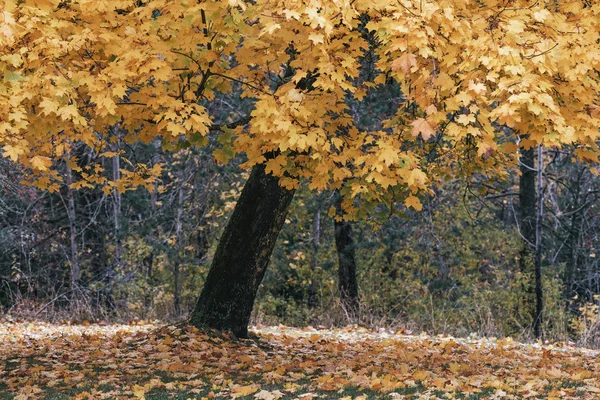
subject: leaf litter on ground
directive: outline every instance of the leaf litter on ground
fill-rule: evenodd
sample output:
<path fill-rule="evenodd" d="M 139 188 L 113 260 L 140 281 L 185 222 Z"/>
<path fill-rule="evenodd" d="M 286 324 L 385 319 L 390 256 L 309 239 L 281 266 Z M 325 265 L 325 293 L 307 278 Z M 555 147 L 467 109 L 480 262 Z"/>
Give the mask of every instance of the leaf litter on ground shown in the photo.
<path fill-rule="evenodd" d="M 600 398 L 600 352 L 564 344 L 522 344 L 511 339 L 459 338 L 373 331 L 354 326 L 338 329 L 293 328 L 281 326 L 253 328 L 253 339 L 240 340 L 215 332 L 203 332 L 188 326 L 126 325 L 56 325 L 44 323 L 4 323 L 0 324 L 0 399 L 184 399 L 240 398 L 261 400 L 331 398 L 350 400 L 379 398 L 390 399 L 509 399 L 532 398 L 561 399 L 565 398 L 588 399 Z"/>

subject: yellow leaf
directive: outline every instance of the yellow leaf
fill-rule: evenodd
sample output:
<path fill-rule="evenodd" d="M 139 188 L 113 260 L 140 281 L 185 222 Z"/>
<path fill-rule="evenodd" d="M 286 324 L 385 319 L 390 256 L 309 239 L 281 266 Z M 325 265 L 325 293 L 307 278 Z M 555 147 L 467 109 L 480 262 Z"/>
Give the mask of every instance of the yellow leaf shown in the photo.
<path fill-rule="evenodd" d="M 116 104 L 112 98 L 108 97 L 102 97 L 96 100 L 96 105 L 99 111 L 100 116 L 101 115 L 111 115 L 115 113 L 116 109 Z"/>
<path fill-rule="evenodd" d="M 320 43 L 324 43 L 324 37 L 322 34 L 318 34 L 314 33 L 309 35 L 308 39 L 314 43 L 315 45 Z"/>
<path fill-rule="evenodd" d="M 39 104 L 39 106 L 42 110 L 43 115 L 47 115 L 51 113 L 57 113 L 57 112 L 59 108 L 59 104 L 47 98 L 44 98 Z"/>
<path fill-rule="evenodd" d="M 411 186 L 424 186 L 427 180 L 427 176 L 426 175 L 422 170 L 418 169 L 413 169 L 410 173 L 407 179 L 407 183 Z"/>
<path fill-rule="evenodd" d="M 548 10 L 544 9 L 542 9 L 542 10 L 534 12 L 533 15 L 534 19 L 539 22 L 543 22 L 550 16 L 550 12 Z"/>
<path fill-rule="evenodd" d="M 186 133 L 186 130 L 182 124 L 174 122 L 168 122 L 166 126 L 166 128 L 173 136 L 177 136 Z"/>
<path fill-rule="evenodd" d="M 268 160 L 265 164 L 265 171 L 266 173 L 270 173 L 277 176 L 282 176 L 281 172 L 283 165 L 284 167 L 287 161 L 285 156 L 281 155 L 280 155 L 276 157 L 276 158 Z"/>
<path fill-rule="evenodd" d="M 354 98 L 358 100 L 358 101 L 362 101 L 366 95 L 366 89 L 364 88 L 363 88 L 356 90 L 354 93 Z"/>
<path fill-rule="evenodd" d="M 415 381 L 422 381 L 428 378 L 429 374 L 429 372 L 424 370 L 417 370 L 412 376 Z"/>
<path fill-rule="evenodd" d="M 145 388 L 141 386 L 137 385 L 134 385 L 132 389 L 133 393 L 133 394 L 137 399 L 144 400 L 145 398 Z"/>
<path fill-rule="evenodd" d="M 22 63 L 22 59 L 20 55 L 18 54 L 9 54 L 1 57 L 0 60 L 5 61 L 6 63 L 10 64 L 14 67 L 19 67 Z"/>
<path fill-rule="evenodd" d="M 511 19 L 508 23 L 507 27 L 508 31 L 515 34 L 519 34 L 523 32 L 524 32 L 525 25 L 522 21 L 515 19 Z"/>
<path fill-rule="evenodd" d="M 297 12 L 298 11 L 285 9 L 285 10 L 282 11 L 285 16 L 287 20 L 293 19 L 298 20 L 300 19 L 300 14 Z"/>
<path fill-rule="evenodd" d="M 281 28 L 281 25 L 278 23 L 271 23 L 267 25 L 260 34 L 259 37 L 265 35 L 263 34 L 267 33 L 272 35 L 275 31 Z"/>
<path fill-rule="evenodd" d="M 18 161 L 19 155 L 24 154 L 25 150 L 20 147 L 16 147 L 8 144 L 3 147 L 4 153 L 4 157 L 8 157 L 14 162 Z"/>
<path fill-rule="evenodd" d="M 419 211 L 422 209 L 422 205 L 420 201 L 416 196 L 410 195 L 405 199 L 404 203 L 407 207 L 411 207 L 417 211 Z"/>
<path fill-rule="evenodd" d="M 51 166 L 52 162 L 50 158 L 49 157 L 41 156 L 35 156 L 30 159 L 30 161 L 32 166 L 36 169 L 40 171 L 46 171 Z"/>
<path fill-rule="evenodd" d="M 231 389 L 232 395 L 233 393 L 233 398 L 235 398 L 243 396 L 247 396 L 256 392 L 260 389 L 260 385 L 256 384 L 250 384 L 252 385 L 241 386 L 237 386 Z"/>

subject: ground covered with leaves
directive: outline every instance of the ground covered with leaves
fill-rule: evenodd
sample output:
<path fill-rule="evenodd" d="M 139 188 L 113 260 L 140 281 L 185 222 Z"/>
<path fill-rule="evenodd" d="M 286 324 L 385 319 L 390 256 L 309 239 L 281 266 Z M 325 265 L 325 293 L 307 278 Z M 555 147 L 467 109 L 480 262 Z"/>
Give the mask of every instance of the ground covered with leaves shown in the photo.
<path fill-rule="evenodd" d="M 39 323 L 0 323 L 0 399 L 119 399 L 123 398 L 154 399 L 191 399 L 236 398 L 264 400 L 330 398 L 351 400 L 380 398 L 391 399 L 437 399 L 572 398 L 585 399 L 600 398 L 600 352 L 563 345 L 524 345 L 508 339 L 460 339 L 448 337 L 414 336 L 385 332 L 375 332 L 356 327 L 333 330 L 300 329 L 284 327 L 261 327 L 253 329 L 253 339 L 236 340 L 225 335 L 204 333 L 189 327 L 142 325 L 86 326 L 54 325 Z"/>

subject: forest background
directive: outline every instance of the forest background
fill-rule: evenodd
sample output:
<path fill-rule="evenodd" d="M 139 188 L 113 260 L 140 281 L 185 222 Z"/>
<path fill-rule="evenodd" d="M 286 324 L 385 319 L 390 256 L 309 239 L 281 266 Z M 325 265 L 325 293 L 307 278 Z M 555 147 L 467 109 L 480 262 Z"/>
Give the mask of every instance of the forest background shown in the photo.
<path fill-rule="evenodd" d="M 519 263 L 524 242 L 519 228 L 520 196 L 536 197 L 535 188 L 520 186 L 520 171 L 514 168 L 505 180 L 490 184 L 486 178 L 449 181 L 425 199 L 421 212 L 401 207 L 392 215 L 381 215 L 357 222 L 336 221 L 336 193 L 327 191 L 314 194 L 304 188 L 296 195 L 275 249 L 254 310 L 253 323 L 328 326 L 355 323 L 372 327 L 389 327 L 417 332 L 532 337 L 531 315 L 517 310 L 526 295 Z M 42 191 L 22 182 L 22 169 L 5 159 L 1 159 L 0 214 L 0 306 L 8 317 L 83 321 L 178 320 L 193 308 L 219 237 L 248 174 L 237 167 L 241 159 L 229 165 L 219 165 L 211 154 L 222 147 L 217 139 L 202 150 L 188 145 L 172 153 L 164 151 L 159 140 L 150 145 L 123 145 L 118 149 L 140 162 L 163 166 L 161 179 L 151 191 L 141 188 L 122 193 L 94 188 L 69 189 L 67 168 L 62 169 L 66 182 L 55 192 Z M 596 251 L 600 218 L 597 208 L 598 188 L 597 170 L 574 159 L 571 148 L 544 152 L 543 187 L 544 213 L 543 224 L 544 335 L 552 339 L 576 339 L 588 345 L 599 344 L 597 309 L 600 280 Z M 386 97 L 375 95 L 355 110 L 357 118 L 367 119 L 385 112 L 389 104 L 402 99 L 398 88 Z M 241 113 L 246 105 L 231 98 L 219 98 L 210 106 L 215 114 Z M 340 251 L 337 246 L 346 236 L 356 275 L 339 269 Z M 340 296 L 340 274 L 358 286 L 358 292 L 345 299 Z M 109 177 L 119 165 L 119 155 L 104 166 Z M 81 276 L 76 285 L 71 285 L 74 262 Z M 81 149 L 80 160 L 94 157 Z"/>

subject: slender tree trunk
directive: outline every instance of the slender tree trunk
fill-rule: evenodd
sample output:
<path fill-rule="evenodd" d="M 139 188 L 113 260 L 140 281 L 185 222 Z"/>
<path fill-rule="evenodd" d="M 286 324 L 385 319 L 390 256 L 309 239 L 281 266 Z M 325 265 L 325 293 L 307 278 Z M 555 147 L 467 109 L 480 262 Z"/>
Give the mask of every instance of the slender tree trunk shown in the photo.
<path fill-rule="evenodd" d="M 203 263 L 208 253 L 210 246 L 209 240 L 210 228 L 206 221 L 205 217 L 206 211 L 206 204 L 203 204 L 199 211 L 198 216 L 200 221 L 196 236 L 196 244 L 195 257 L 198 263 Z M 205 199 L 201 200 L 205 202 Z"/>
<path fill-rule="evenodd" d="M 338 280 L 341 303 L 350 316 L 354 319 L 358 314 L 359 309 L 358 286 L 356 276 L 356 266 L 355 247 L 352 235 L 352 226 L 349 221 L 334 219 L 335 240 L 339 263 L 338 272 Z M 343 215 L 342 206 L 342 197 L 336 192 L 336 213 L 339 218 Z"/>
<path fill-rule="evenodd" d="M 574 277 L 579 262 L 578 255 L 578 246 L 582 220 L 581 213 L 579 212 L 572 213 L 569 230 L 569 253 L 565 268 L 564 289 L 563 296 L 567 301 L 573 298 L 576 293 L 574 289 Z M 580 206 L 577 201 L 573 208 L 576 209 Z"/>
<path fill-rule="evenodd" d="M 199 328 L 209 328 L 230 331 L 238 337 L 247 337 L 250 318 L 257 290 L 263 278 L 278 235 L 284 223 L 288 209 L 295 192 L 279 186 L 278 178 L 265 173 L 265 165 L 258 165 L 253 168 L 249 178 L 244 187 L 218 245 L 203 289 L 190 319 L 190 323 Z"/>
<path fill-rule="evenodd" d="M 108 263 L 108 266 L 105 277 L 106 286 L 105 290 L 107 303 L 110 308 L 114 307 L 112 300 L 113 287 L 115 276 L 118 272 L 122 264 L 122 235 L 121 228 L 122 198 L 121 194 L 115 186 L 112 193 L 113 201 L 113 231 L 115 251 L 114 252 L 113 263 Z M 119 141 L 113 145 L 112 150 L 117 153 L 112 159 L 112 180 L 116 183 L 121 179 L 120 164 L 120 155 L 118 154 L 120 145 Z M 113 127 L 115 134 L 118 134 L 118 127 Z"/>
<path fill-rule="evenodd" d="M 114 228 L 115 250 L 115 254 L 114 263 L 115 267 L 120 267 L 122 260 L 122 242 L 121 221 L 122 199 L 121 193 L 115 187 L 113 190 L 113 208 Z M 117 182 L 121 179 L 120 166 L 120 155 L 118 154 L 112 158 L 112 174 L 113 182 Z M 114 151 L 118 151 L 118 144 L 117 144 Z"/>
<path fill-rule="evenodd" d="M 184 189 L 185 185 L 183 172 L 180 177 L 180 186 L 177 195 L 178 200 L 177 201 L 176 226 L 176 250 L 177 254 L 173 263 L 174 289 L 174 306 L 176 315 L 181 315 L 180 298 L 180 272 L 179 265 L 182 258 L 182 246 L 183 216 L 184 194 Z"/>
<path fill-rule="evenodd" d="M 70 159 L 70 154 L 67 154 L 66 182 L 67 186 L 67 213 L 69 221 L 70 235 L 71 268 L 70 281 L 71 290 L 74 292 L 77 287 L 80 277 L 80 264 L 78 256 L 77 236 L 76 213 L 75 206 L 74 191 L 71 185 L 73 184 L 72 171 L 69 165 Z"/>
<path fill-rule="evenodd" d="M 156 182 L 153 186 L 151 193 L 150 191 L 151 199 L 152 214 L 153 218 L 156 213 L 158 197 L 158 192 L 159 182 Z M 161 146 L 161 139 L 155 139 L 153 143 L 154 153 L 152 157 L 152 165 L 156 165 L 160 163 L 160 153 L 159 153 Z"/>
<path fill-rule="evenodd" d="M 312 235 L 312 248 L 311 271 L 311 281 L 308 292 L 308 304 L 309 308 L 315 308 L 317 305 L 316 274 L 316 272 L 318 265 L 318 258 L 320 243 L 320 221 L 321 217 L 320 206 L 319 202 L 317 200 L 317 208 L 313 214 Z"/>
<path fill-rule="evenodd" d="M 154 238 L 155 236 L 154 229 L 150 229 L 147 238 L 147 240 L 151 247 L 151 251 L 145 260 L 146 269 L 145 273 L 146 277 L 146 282 L 149 287 L 145 292 L 144 300 L 145 310 L 147 312 L 151 306 L 152 302 L 152 296 L 150 288 L 153 286 L 153 277 L 154 248 Z M 153 185 L 154 186 L 150 192 L 151 212 L 150 220 L 155 222 L 158 210 L 158 182 Z M 152 164 L 157 165 L 160 161 L 160 155 L 159 151 L 161 146 L 161 139 L 155 139 L 153 143 L 154 152 L 152 158 Z"/>
<path fill-rule="evenodd" d="M 534 317 L 534 334 L 536 338 L 541 338 L 543 334 L 542 330 L 543 314 L 543 294 L 542 271 L 542 234 L 543 212 L 543 203 L 544 199 L 543 186 L 543 146 L 539 144 L 538 149 L 537 184 L 536 190 L 537 194 L 536 229 L 535 236 L 535 291 L 536 305 Z"/>
<path fill-rule="evenodd" d="M 152 250 L 149 255 L 144 258 L 145 273 L 147 286 L 144 292 L 144 315 L 146 320 L 148 317 L 148 313 L 152 304 L 152 293 L 151 288 L 153 285 L 151 284 L 153 271 L 154 253 Z"/>
<path fill-rule="evenodd" d="M 534 160 L 534 149 L 521 149 L 520 166 L 521 174 L 519 182 L 519 231 L 522 238 L 522 245 L 520 253 L 519 264 L 521 276 L 521 282 L 519 308 L 516 313 L 522 318 L 526 318 L 525 322 L 529 324 L 534 321 L 528 321 L 535 312 L 535 301 L 534 297 L 535 277 L 535 256 L 534 252 L 536 240 L 535 221 L 536 223 L 536 190 Z"/>
<path fill-rule="evenodd" d="M 582 222 L 582 210 L 579 210 L 581 203 L 580 198 L 582 174 L 578 172 L 578 177 L 575 183 L 576 187 L 572 190 L 573 196 L 573 203 L 571 207 L 571 214 L 568 238 L 568 253 L 565 265 L 563 296 L 564 297 L 567 311 L 577 312 L 577 307 L 570 301 L 576 293 L 574 286 L 574 278 L 578 263 L 578 246 Z"/>

